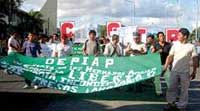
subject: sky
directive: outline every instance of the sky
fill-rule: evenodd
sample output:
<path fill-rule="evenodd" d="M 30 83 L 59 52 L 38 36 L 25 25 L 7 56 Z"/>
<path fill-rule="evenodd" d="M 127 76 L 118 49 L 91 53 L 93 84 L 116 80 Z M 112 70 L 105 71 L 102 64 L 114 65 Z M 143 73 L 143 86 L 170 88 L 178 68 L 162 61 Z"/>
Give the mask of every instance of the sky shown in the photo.
<path fill-rule="evenodd" d="M 132 25 L 148 27 L 152 31 L 163 31 L 167 27 L 184 27 L 188 28 L 192 30 L 196 27 L 197 13 L 197 0 L 58 0 L 58 22 L 69 21 L 73 21 L 77 22 L 77 24 L 85 26 L 91 24 L 106 24 L 107 21 L 121 21 L 125 25 Z M 25 0 L 21 8 L 26 11 L 32 10 L 40 10 L 46 1 L 47 0 Z M 199 7 L 200 5 L 200 0 L 199 1 Z M 199 23 L 200 25 L 200 18 Z"/>

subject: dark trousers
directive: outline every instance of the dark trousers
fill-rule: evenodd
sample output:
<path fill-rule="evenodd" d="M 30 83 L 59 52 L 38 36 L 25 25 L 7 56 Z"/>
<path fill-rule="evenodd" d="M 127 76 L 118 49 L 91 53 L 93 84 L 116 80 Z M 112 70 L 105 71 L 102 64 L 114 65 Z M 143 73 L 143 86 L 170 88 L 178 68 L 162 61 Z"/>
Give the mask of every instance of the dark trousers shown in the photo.
<path fill-rule="evenodd" d="M 31 86 L 31 81 L 26 79 L 25 80 L 26 85 Z"/>

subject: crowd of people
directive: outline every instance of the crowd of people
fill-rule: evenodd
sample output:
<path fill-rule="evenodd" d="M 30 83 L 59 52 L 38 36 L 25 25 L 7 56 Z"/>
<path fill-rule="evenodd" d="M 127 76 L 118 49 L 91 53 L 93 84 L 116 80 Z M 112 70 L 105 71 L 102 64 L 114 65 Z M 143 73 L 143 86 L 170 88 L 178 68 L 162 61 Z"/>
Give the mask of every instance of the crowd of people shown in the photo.
<path fill-rule="evenodd" d="M 121 43 L 119 35 L 115 34 L 109 39 L 104 37 L 98 38 L 95 30 L 89 30 L 89 38 L 84 42 L 83 47 L 83 55 L 88 56 L 99 56 L 103 55 L 109 57 L 133 56 L 137 56 L 142 55 L 154 53 L 160 53 L 161 61 L 162 66 L 163 64 L 163 70 L 162 75 L 165 79 L 168 87 L 167 94 L 167 101 L 169 104 L 165 107 L 166 110 L 174 108 L 178 108 L 184 111 L 188 102 L 188 91 L 190 80 L 195 78 L 197 70 L 196 70 L 199 64 L 200 56 L 200 40 L 196 44 L 192 44 L 188 42 L 189 35 L 190 35 L 189 31 L 185 28 L 180 28 L 178 36 L 178 41 L 171 43 L 165 41 L 165 35 L 162 31 L 157 33 L 157 38 L 151 34 L 147 35 L 146 43 L 141 42 L 141 35 L 137 32 L 133 32 L 133 42 L 125 44 Z M 73 40 L 69 38 L 65 37 L 60 37 L 56 34 L 54 34 L 50 37 L 43 35 L 38 35 L 34 33 L 29 33 L 27 37 L 25 37 L 23 41 L 18 39 L 19 35 L 15 31 L 11 36 L 8 41 L 7 46 L 8 44 L 8 52 L 7 50 L 8 55 L 14 52 L 16 52 L 26 55 L 24 56 L 39 57 L 60 57 L 71 56 L 73 53 Z M 163 95 L 160 79 L 160 77 L 153 78 L 153 82 L 155 85 L 156 95 Z M 26 85 L 23 87 L 28 89 L 31 85 L 31 81 L 25 80 Z M 192 59 L 193 61 L 193 71 L 190 76 L 190 69 L 191 65 L 189 64 Z M 38 89 L 38 84 L 33 84 L 34 88 Z M 178 91 L 180 85 L 181 89 L 180 95 L 178 95 Z M 177 102 L 176 97 L 179 96 L 179 100 Z M 141 85 L 137 85 L 141 88 L 143 87 Z"/>

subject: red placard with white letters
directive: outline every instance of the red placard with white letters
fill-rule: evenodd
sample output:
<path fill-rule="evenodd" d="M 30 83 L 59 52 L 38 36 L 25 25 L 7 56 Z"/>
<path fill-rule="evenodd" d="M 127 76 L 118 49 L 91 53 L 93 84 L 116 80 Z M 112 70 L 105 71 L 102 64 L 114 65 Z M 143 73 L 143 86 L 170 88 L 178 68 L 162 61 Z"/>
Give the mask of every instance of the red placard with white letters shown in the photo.
<path fill-rule="evenodd" d="M 74 36 L 74 31 L 75 23 L 73 22 L 64 22 L 61 26 L 61 33 L 62 37 L 66 37 L 70 38 Z"/>
<path fill-rule="evenodd" d="M 112 36 L 112 34 L 111 36 L 112 32 L 116 32 L 120 27 L 121 29 L 121 22 L 107 22 L 107 35 L 108 37 Z"/>

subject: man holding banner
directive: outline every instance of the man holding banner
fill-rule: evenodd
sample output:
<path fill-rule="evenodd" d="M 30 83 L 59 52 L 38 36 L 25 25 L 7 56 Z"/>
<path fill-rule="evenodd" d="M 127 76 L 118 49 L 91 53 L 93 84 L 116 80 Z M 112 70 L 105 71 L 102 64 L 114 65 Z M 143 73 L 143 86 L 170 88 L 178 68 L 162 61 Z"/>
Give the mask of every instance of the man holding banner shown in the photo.
<path fill-rule="evenodd" d="M 137 32 L 133 32 L 133 35 L 134 43 L 132 44 L 129 43 L 126 49 L 125 50 L 126 55 L 141 55 L 146 54 L 146 50 L 147 51 L 144 43 L 141 42 L 141 37 L 139 33 Z"/>
<path fill-rule="evenodd" d="M 36 34 L 32 33 L 29 33 L 28 36 L 28 41 L 26 42 L 24 42 L 22 49 L 24 53 L 25 51 L 25 55 L 31 57 L 38 57 L 41 53 L 41 48 L 39 44 L 38 42 L 37 44 L 36 38 Z M 24 89 L 32 87 L 31 86 L 31 81 L 25 78 L 25 83 L 27 84 L 23 87 Z M 38 87 L 35 83 L 34 85 L 34 89 L 38 89 Z"/>
<path fill-rule="evenodd" d="M 105 56 L 111 56 L 109 57 L 117 56 L 118 56 L 118 57 L 122 55 L 122 51 L 120 45 L 118 44 L 119 42 L 119 36 L 115 34 L 112 36 L 112 42 L 110 42 L 110 43 L 106 45 L 104 53 Z"/>

